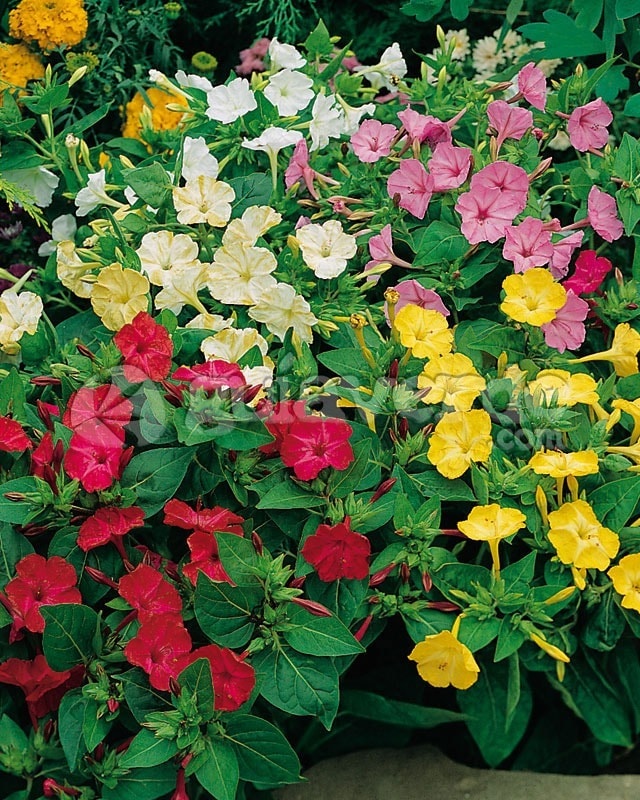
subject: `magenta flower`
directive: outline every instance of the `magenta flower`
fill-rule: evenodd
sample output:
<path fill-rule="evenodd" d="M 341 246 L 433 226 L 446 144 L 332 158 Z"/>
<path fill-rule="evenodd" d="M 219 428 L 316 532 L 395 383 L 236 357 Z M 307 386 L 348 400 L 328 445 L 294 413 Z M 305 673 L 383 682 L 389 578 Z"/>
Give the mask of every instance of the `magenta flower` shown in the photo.
<path fill-rule="evenodd" d="M 423 219 L 433 192 L 433 179 L 421 162 L 416 159 L 407 159 L 401 162 L 400 167 L 389 176 L 387 184 L 388 195 L 394 199 L 396 194 L 400 196 L 399 206 L 405 209 L 419 219 Z"/>
<path fill-rule="evenodd" d="M 536 66 L 534 62 L 530 62 L 522 68 L 518 74 L 517 79 L 518 90 L 522 94 L 526 101 L 539 110 L 544 111 L 546 106 L 546 79 L 544 73 Z"/>
<path fill-rule="evenodd" d="M 314 185 L 315 179 L 320 179 L 325 183 L 338 186 L 338 182 L 326 175 L 322 175 L 312 168 L 309 163 L 309 153 L 307 144 L 304 139 L 300 139 L 296 144 L 288 166 L 285 172 L 285 185 L 288 190 L 296 183 L 302 180 L 310 194 L 315 199 L 319 198 Z"/>
<path fill-rule="evenodd" d="M 524 169 L 508 162 L 496 161 L 483 168 L 472 177 L 470 187 L 471 192 L 482 189 L 499 189 L 502 195 L 508 198 L 515 208 L 512 219 L 524 210 L 527 203 L 529 184 L 528 176 Z"/>
<path fill-rule="evenodd" d="M 570 290 L 577 294 L 588 294 L 596 291 L 601 285 L 605 277 L 612 268 L 612 264 L 610 260 L 604 257 L 597 255 L 596 251 L 590 250 L 585 250 L 580 252 L 576 261 L 574 273 L 563 285 L 566 290 Z"/>
<path fill-rule="evenodd" d="M 571 144 L 577 150 L 585 152 L 592 148 L 602 148 L 607 142 L 609 133 L 607 127 L 613 121 L 613 115 L 608 107 L 601 98 L 597 99 L 583 106 L 576 108 L 571 114 L 568 121 L 567 128 Z"/>
<path fill-rule="evenodd" d="M 494 243 L 503 236 L 515 217 L 520 212 L 513 206 L 509 193 L 502 193 L 494 189 L 479 188 L 462 194 L 456 203 L 455 208 L 462 217 L 461 231 L 471 244 L 477 244 L 483 241 Z"/>
<path fill-rule="evenodd" d="M 395 255 L 393 251 L 392 232 L 391 225 L 387 224 L 378 234 L 371 237 L 368 242 L 369 252 L 371 256 L 371 260 L 365 266 L 365 270 L 371 269 L 377 266 L 381 263 L 389 263 L 398 266 L 407 267 L 411 267 L 411 264 Z"/>
<path fill-rule="evenodd" d="M 410 304 L 418 306 L 424 309 L 435 311 L 446 317 L 450 314 L 438 293 L 430 289 L 427 289 L 414 279 L 410 279 L 402 282 L 393 288 L 400 294 L 400 298 L 395 307 L 396 314 L 403 307 Z M 387 303 L 385 304 L 384 310 L 388 325 L 390 324 Z"/>
<path fill-rule="evenodd" d="M 553 255 L 551 259 L 549 268 L 553 277 L 557 279 L 565 276 L 568 271 L 570 261 L 575 250 L 581 245 L 584 235 L 584 231 L 576 231 L 556 242 L 553 242 Z"/>
<path fill-rule="evenodd" d="M 617 214 L 617 208 L 615 198 L 602 191 L 598 187 L 593 186 L 590 191 L 588 197 L 588 219 L 591 226 L 602 238 L 609 242 L 613 242 L 622 236 L 624 228 Z"/>
<path fill-rule="evenodd" d="M 545 339 L 546 344 L 562 353 L 566 350 L 576 350 L 583 344 L 586 334 L 586 329 L 584 323 L 589 310 L 589 304 L 569 289 L 567 293 L 567 298 L 564 306 L 558 310 L 555 319 L 541 326 Z"/>
<path fill-rule="evenodd" d="M 409 108 L 397 114 L 412 144 L 416 142 L 420 144 L 427 142 L 432 149 L 438 144 L 442 142 L 452 143 L 451 129 L 449 125 L 433 116 L 421 114 Z"/>
<path fill-rule="evenodd" d="M 374 119 L 367 119 L 360 126 L 358 130 L 351 138 L 351 144 L 356 155 L 361 162 L 368 163 L 373 163 L 390 154 L 393 140 L 397 133 L 396 126 L 389 124 L 384 124 Z"/>
<path fill-rule="evenodd" d="M 436 146 L 435 150 L 429 162 L 429 170 L 433 180 L 434 191 L 441 192 L 460 187 L 467 179 L 472 163 L 472 152 L 467 148 L 454 146 L 446 142 L 442 142 Z"/>
<path fill-rule="evenodd" d="M 533 127 L 533 117 L 531 111 L 513 106 L 502 100 L 497 100 L 490 103 L 487 109 L 487 114 L 490 123 L 497 133 L 497 151 L 498 153 L 505 139 L 509 138 L 520 140 L 527 131 Z"/>
<path fill-rule="evenodd" d="M 519 273 L 524 272 L 530 268 L 544 266 L 549 262 L 553 255 L 553 246 L 551 242 L 551 233 L 545 229 L 542 220 L 527 216 L 518 226 L 511 226 L 506 229 L 503 250 L 503 258 L 514 262 L 514 272 Z"/>

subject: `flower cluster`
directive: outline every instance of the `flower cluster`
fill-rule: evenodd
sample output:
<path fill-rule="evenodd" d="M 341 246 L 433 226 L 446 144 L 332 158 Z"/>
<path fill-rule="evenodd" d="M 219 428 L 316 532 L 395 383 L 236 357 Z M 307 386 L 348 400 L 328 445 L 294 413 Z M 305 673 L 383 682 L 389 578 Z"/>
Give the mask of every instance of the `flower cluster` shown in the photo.
<path fill-rule="evenodd" d="M 65 48 L 79 44 L 86 36 L 88 25 L 88 17 L 83 0 L 46 0 L 20 0 L 19 4 L 9 13 L 9 31 L 10 35 L 27 43 L 35 42 L 42 51 L 49 51 L 59 47 Z"/>

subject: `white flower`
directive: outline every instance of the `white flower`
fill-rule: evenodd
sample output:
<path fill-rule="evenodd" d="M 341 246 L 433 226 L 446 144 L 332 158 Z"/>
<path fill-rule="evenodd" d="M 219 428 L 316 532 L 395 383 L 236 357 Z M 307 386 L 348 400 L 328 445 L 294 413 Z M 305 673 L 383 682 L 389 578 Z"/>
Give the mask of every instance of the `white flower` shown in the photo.
<path fill-rule="evenodd" d="M 294 145 L 303 137 L 301 131 L 290 131 L 280 127 L 273 126 L 268 128 L 258 137 L 251 140 L 246 140 L 242 142 L 242 147 L 256 151 L 261 151 L 268 154 L 270 158 L 276 155 L 280 150 Z"/>
<path fill-rule="evenodd" d="M 396 41 L 384 51 L 379 62 L 375 65 L 371 66 L 362 66 L 356 67 L 355 72 L 365 75 L 374 89 L 378 90 L 384 87 L 391 91 L 395 91 L 396 87 L 397 81 L 405 76 L 407 72 L 407 66 L 398 43 Z"/>
<path fill-rule="evenodd" d="M 186 323 L 185 327 L 205 330 L 209 330 L 217 332 L 229 327 L 233 324 L 233 320 L 230 318 L 226 319 L 222 316 L 217 314 L 211 314 L 207 312 L 204 312 L 199 314 L 190 321 Z"/>
<path fill-rule="evenodd" d="M 282 342 L 288 329 L 292 328 L 299 338 L 306 342 L 310 342 L 314 339 L 311 327 L 319 321 L 312 312 L 309 304 L 302 296 L 297 294 L 292 286 L 282 283 L 277 284 L 263 292 L 259 300 L 249 311 L 249 316 L 256 321 L 264 323 L 269 331 L 276 335 Z"/>
<path fill-rule="evenodd" d="M 375 104 L 370 103 L 357 107 L 353 107 L 349 105 L 339 96 L 337 96 L 344 113 L 344 126 L 342 132 L 350 136 L 354 134 L 359 128 L 361 119 L 365 115 L 374 115 L 376 108 Z"/>
<path fill-rule="evenodd" d="M 87 186 L 80 190 L 75 199 L 75 204 L 78 210 L 76 216 L 85 216 L 95 209 L 100 205 L 106 205 L 119 208 L 123 207 L 123 204 L 109 197 L 106 191 L 106 177 L 105 170 L 101 169 L 99 172 L 89 174 Z"/>
<path fill-rule="evenodd" d="M 553 149 L 559 151 L 563 151 L 568 149 L 571 145 L 570 139 L 567 133 L 563 130 L 559 129 L 556 133 L 554 137 L 548 142 L 548 146 Z"/>
<path fill-rule="evenodd" d="M 505 54 L 501 51 L 496 51 L 497 45 L 497 40 L 493 37 L 485 37 L 477 41 L 474 47 L 472 58 L 473 65 L 479 79 L 483 79 L 489 77 L 495 73 L 505 60 Z"/>
<path fill-rule="evenodd" d="M 555 71 L 562 63 L 562 59 L 541 59 L 537 64 L 538 68 L 542 71 L 545 77 L 551 77 Z"/>
<path fill-rule="evenodd" d="M 306 60 L 294 46 L 280 43 L 276 37 L 273 37 L 269 45 L 268 52 L 270 63 L 270 68 L 272 72 L 284 69 L 297 69 L 302 67 L 306 64 Z"/>
<path fill-rule="evenodd" d="M 208 107 L 206 113 L 209 118 L 225 124 L 232 123 L 249 112 L 257 108 L 257 102 L 254 93 L 251 89 L 248 81 L 244 78 L 236 78 L 227 85 L 217 86 L 207 92 Z"/>
<path fill-rule="evenodd" d="M 14 289 L 9 289 L 0 294 L 0 348 L 9 355 L 16 355 L 20 349 L 18 343 L 24 334 L 34 334 L 43 312 L 43 303 L 41 298 L 33 292 L 26 291 L 19 294 Z"/>
<path fill-rule="evenodd" d="M 144 235 L 136 252 L 140 260 L 142 272 L 146 274 L 152 284 L 159 286 L 165 285 L 164 272 L 172 269 L 191 268 L 201 266 L 198 258 L 199 254 L 198 244 L 186 234 L 175 234 L 166 230 L 154 232 L 150 232 Z"/>
<path fill-rule="evenodd" d="M 91 297 L 95 277 L 92 270 L 97 266 L 101 266 L 98 262 L 88 263 L 82 261 L 78 255 L 73 241 L 65 240 L 58 243 L 56 248 L 57 276 L 61 283 L 78 297 L 87 298 Z"/>
<path fill-rule="evenodd" d="M 352 258 L 357 250 L 357 243 L 354 236 L 344 233 L 341 222 L 335 220 L 330 220 L 322 224 L 309 224 L 299 229 L 296 233 L 296 237 L 300 245 L 304 261 L 314 272 L 319 279 L 329 279 L 339 276 L 346 268 L 348 259 Z"/>
<path fill-rule="evenodd" d="M 252 367 L 243 367 L 241 370 L 248 386 L 256 386 L 261 385 L 266 388 L 270 387 L 273 383 L 273 378 L 274 366 L 266 364 L 265 365 Z"/>
<path fill-rule="evenodd" d="M 178 315 L 186 304 L 203 313 L 207 312 L 197 296 L 199 291 L 206 286 L 209 266 L 198 262 L 193 266 L 184 266 L 163 272 L 163 289 L 156 295 L 154 303 L 157 310 L 167 308 Z"/>
<path fill-rule="evenodd" d="M 179 85 L 185 88 L 195 88 L 203 91 L 207 93 L 213 90 L 213 85 L 207 78 L 194 74 L 186 74 L 183 70 L 179 70 L 176 72 L 175 79 Z"/>
<path fill-rule="evenodd" d="M 200 348 L 206 360 L 223 360 L 229 363 L 238 363 L 243 356 L 249 352 L 252 348 L 257 347 L 263 357 L 268 353 L 268 342 L 253 328 L 238 329 L 232 328 L 226 328 L 215 335 L 207 338 L 202 341 Z"/>
<path fill-rule="evenodd" d="M 173 201 L 177 214 L 178 221 L 187 225 L 196 224 L 205 222 L 214 227 L 224 227 L 231 216 L 231 203 L 235 198 L 235 193 L 232 187 L 226 183 L 207 176 L 200 176 L 194 180 L 188 181 L 184 187 L 173 187 Z"/>
<path fill-rule="evenodd" d="M 194 180 L 201 175 L 217 178 L 219 170 L 219 166 L 218 161 L 209 150 L 204 137 L 193 138 L 186 135 L 184 140 L 183 149 L 183 156 L 181 173 L 181 177 L 188 181 Z"/>
<path fill-rule="evenodd" d="M 271 251 L 265 248 L 237 245 L 231 248 L 221 247 L 215 253 L 208 278 L 208 287 L 212 297 L 222 303 L 238 305 L 251 305 L 259 299 L 263 291 L 275 285 L 276 281 L 271 274 L 277 267 L 277 260 Z"/>
<path fill-rule="evenodd" d="M 466 29 L 462 29 L 458 30 L 449 30 L 445 35 L 445 42 L 449 45 L 454 39 L 455 42 L 451 56 L 452 60 L 462 60 L 468 56 L 470 52 L 470 40 Z"/>
<path fill-rule="evenodd" d="M 51 240 L 41 244 L 38 250 L 38 255 L 43 256 L 48 256 L 56 251 L 57 245 L 60 242 L 73 239 L 77 230 L 77 224 L 74 216 L 70 214 L 66 214 L 60 216 L 53 220 L 51 228 Z"/>
<path fill-rule="evenodd" d="M 282 215 L 269 206 L 251 206 L 243 212 L 241 218 L 232 220 L 224 231 L 222 238 L 222 245 L 228 249 L 237 244 L 252 246 L 256 244 L 257 240 L 273 227 L 281 222 Z"/>
<path fill-rule="evenodd" d="M 277 108 L 279 115 L 283 117 L 292 116 L 307 106 L 314 96 L 312 79 L 300 72 L 285 69 L 270 77 L 268 86 L 264 89 L 264 94 L 271 103 Z"/>
<path fill-rule="evenodd" d="M 343 112 L 335 103 L 335 96 L 318 95 L 312 107 L 312 118 L 309 129 L 312 141 L 311 152 L 328 145 L 330 138 L 339 138 L 345 130 L 345 118 Z"/>
<path fill-rule="evenodd" d="M 51 203 L 54 192 L 59 183 L 59 178 L 53 173 L 43 167 L 33 167 L 21 169 L 3 171 L 3 179 L 18 186 L 27 193 L 32 203 L 41 208 L 47 208 Z"/>

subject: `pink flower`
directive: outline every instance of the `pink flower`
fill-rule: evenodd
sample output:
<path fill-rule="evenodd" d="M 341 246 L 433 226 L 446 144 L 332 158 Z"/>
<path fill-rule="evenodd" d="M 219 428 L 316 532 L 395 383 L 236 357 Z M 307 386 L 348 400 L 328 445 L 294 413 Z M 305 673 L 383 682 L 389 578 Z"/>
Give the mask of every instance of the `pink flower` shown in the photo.
<path fill-rule="evenodd" d="M 497 131 L 497 151 L 499 151 L 505 139 L 510 138 L 518 140 L 533 126 L 533 117 L 530 110 L 511 105 L 503 100 L 497 100 L 490 103 L 487 109 L 487 113 L 491 126 Z"/>
<path fill-rule="evenodd" d="M 309 153 L 307 144 L 304 139 L 300 139 L 296 144 L 288 166 L 285 172 L 285 185 L 288 190 L 296 183 L 302 180 L 310 194 L 314 199 L 318 199 L 318 195 L 314 185 L 314 180 L 319 179 L 325 183 L 332 185 L 339 185 L 339 182 L 328 176 L 321 174 L 309 166 Z"/>
<path fill-rule="evenodd" d="M 555 348 L 560 353 L 564 353 L 566 349 L 576 350 L 583 344 L 586 334 L 584 322 L 589 310 L 589 305 L 569 289 L 567 293 L 567 298 L 564 306 L 558 311 L 554 320 L 541 326 L 545 339 L 546 344 L 550 347 Z"/>
<path fill-rule="evenodd" d="M 615 198 L 605 192 L 601 191 L 598 187 L 593 186 L 590 191 L 588 197 L 588 219 L 591 226 L 602 238 L 609 242 L 616 240 L 622 236 L 624 229 L 622 224 L 617 215 L 617 208 Z"/>
<path fill-rule="evenodd" d="M 551 242 L 551 233 L 545 229 L 541 220 L 533 217 L 527 217 L 517 226 L 510 226 L 505 233 L 505 242 L 503 248 L 503 258 L 513 261 L 515 273 L 524 272 L 533 267 L 545 266 L 553 256 L 553 246 Z"/>
<path fill-rule="evenodd" d="M 585 250 L 580 252 L 576 261 L 574 273 L 563 285 L 566 290 L 572 290 L 576 295 L 592 293 L 599 288 L 608 272 L 612 269 L 612 264 L 609 259 L 597 255 L 596 251 L 590 250 Z"/>
<path fill-rule="evenodd" d="M 517 79 L 518 90 L 531 105 L 544 112 L 546 105 L 546 79 L 544 73 L 536 66 L 534 62 L 530 62 L 522 68 L 518 74 Z"/>
<path fill-rule="evenodd" d="M 507 197 L 514 207 L 512 219 L 524 210 L 527 203 L 529 184 L 528 176 L 524 169 L 508 162 L 502 161 L 497 161 L 488 165 L 472 176 L 470 187 L 471 191 L 482 189 L 499 189 L 503 196 Z"/>
<path fill-rule="evenodd" d="M 494 243 L 503 236 L 518 212 L 511 202 L 510 195 L 494 189 L 476 189 L 462 194 L 456 203 L 455 208 L 462 217 L 461 231 L 471 244 L 477 244 L 483 241 Z"/>
<path fill-rule="evenodd" d="M 369 239 L 368 244 L 371 259 L 365 266 L 365 270 L 371 269 L 381 263 L 389 263 L 398 266 L 407 267 L 411 267 L 410 263 L 399 258 L 393 251 L 392 232 L 391 225 L 388 224 L 382 228 L 379 234 L 373 236 Z"/>
<path fill-rule="evenodd" d="M 467 148 L 454 146 L 446 142 L 437 145 L 429 163 L 429 170 L 433 180 L 434 191 L 441 192 L 460 187 L 467 179 L 472 163 L 472 152 Z"/>
<path fill-rule="evenodd" d="M 400 167 L 389 176 L 387 186 L 389 196 L 393 199 L 397 193 L 400 197 L 399 206 L 405 209 L 419 219 L 423 219 L 433 192 L 433 179 L 424 167 L 421 162 L 416 159 L 407 159 L 401 162 Z"/>
<path fill-rule="evenodd" d="M 592 148 L 601 148 L 607 143 L 609 134 L 607 127 L 613 121 L 613 115 L 608 107 L 601 98 L 597 99 L 583 106 L 576 108 L 571 114 L 568 121 L 567 128 L 571 144 L 577 150 L 585 152 Z"/>
<path fill-rule="evenodd" d="M 429 146 L 433 148 L 437 144 L 441 142 L 452 142 L 452 137 L 450 127 L 444 122 L 432 116 L 421 114 L 412 109 L 409 108 L 397 114 L 412 144 L 416 142 L 420 144 L 428 140 Z"/>
<path fill-rule="evenodd" d="M 584 231 L 576 231 L 556 242 L 553 242 L 553 255 L 549 266 L 552 276 L 557 279 L 564 277 L 567 273 L 570 261 L 575 250 L 581 245 L 584 235 Z"/>
<path fill-rule="evenodd" d="M 395 307 L 396 313 L 403 307 L 408 304 L 415 305 L 428 310 L 432 310 L 440 313 L 445 317 L 449 316 L 449 311 L 445 306 L 441 298 L 435 291 L 424 288 L 415 278 L 402 282 L 393 288 L 400 294 L 400 298 Z M 385 302 L 385 315 L 389 324 L 387 304 Z"/>
<path fill-rule="evenodd" d="M 361 162 L 368 163 L 373 163 L 390 154 L 393 140 L 397 133 L 396 126 L 389 124 L 384 124 L 374 119 L 367 119 L 360 126 L 358 130 L 351 138 L 351 144 L 356 155 Z"/>

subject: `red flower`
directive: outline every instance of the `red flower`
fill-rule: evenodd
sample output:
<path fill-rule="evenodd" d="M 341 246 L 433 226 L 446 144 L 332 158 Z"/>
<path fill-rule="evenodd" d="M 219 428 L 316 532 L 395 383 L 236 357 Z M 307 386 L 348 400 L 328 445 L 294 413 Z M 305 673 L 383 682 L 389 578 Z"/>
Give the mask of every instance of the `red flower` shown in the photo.
<path fill-rule="evenodd" d="M 196 585 L 198 572 L 202 571 L 214 581 L 232 583 L 221 562 L 219 556 L 217 543 L 213 533 L 199 530 L 188 537 L 187 542 L 191 555 L 191 562 L 183 565 L 183 572 L 193 585 Z M 234 530 L 228 532 L 237 535 L 243 535 Z"/>
<path fill-rule="evenodd" d="M 209 533 L 218 532 L 225 532 L 232 533 L 243 536 L 242 524 L 245 520 L 236 514 L 222 507 L 216 506 L 210 509 L 192 509 L 188 504 L 176 499 L 172 499 L 165 504 L 164 509 L 165 514 L 164 523 L 171 526 L 187 530 L 196 530 Z"/>
<path fill-rule="evenodd" d="M 219 389 L 238 388 L 246 385 L 245 377 L 237 364 L 233 364 L 220 360 L 211 360 L 193 367 L 181 366 L 171 375 L 174 379 L 188 381 L 191 385 L 192 391 L 201 388 L 208 392 L 212 392 Z"/>
<path fill-rule="evenodd" d="M 610 260 L 602 256 L 598 256 L 596 251 L 590 250 L 583 250 L 579 254 L 576 260 L 574 274 L 562 284 L 566 290 L 571 290 L 576 294 L 585 294 L 594 292 L 599 288 L 608 272 L 612 269 L 612 264 Z"/>
<path fill-rule="evenodd" d="M 315 533 L 306 539 L 301 551 L 304 558 L 315 568 L 319 578 L 323 581 L 328 582 L 344 578 L 350 579 L 361 580 L 367 577 L 369 573 L 369 559 L 371 551 L 370 543 L 366 536 L 350 530 L 349 526 L 343 522 L 333 526 L 321 524 Z"/>
<path fill-rule="evenodd" d="M 9 452 L 23 452 L 27 449 L 32 448 L 33 444 L 25 432 L 20 423 L 6 416 L 0 416 L 0 451 Z"/>
<path fill-rule="evenodd" d="M 143 669 L 149 676 L 149 680 L 152 687 L 161 691 L 168 691 L 171 678 L 175 679 L 188 663 L 187 655 L 191 650 L 192 643 L 189 633 L 182 625 L 178 624 L 174 615 L 168 616 L 153 616 L 142 624 L 135 637 L 128 642 L 124 649 L 125 656 L 130 663 Z"/>
<path fill-rule="evenodd" d="M 306 417 L 306 404 L 302 401 L 295 401 L 289 400 L 278 403 L 274 406 L 264 403 L 256 409 L 257 413 L 264 418 L 264 422 L 268 431 L 275 437 L 275 441 L 260 447 L 260 451 L 268 455 L 279 453 L 281 446 L 293 423 Z"/>
<path fill-rule="evenodd" d="M 132 451 L 123 449 L 122 440 L 117 437 L 105 426 L 95 420 L 83 424 L 83 433 L 73 433 L 64 460 L 65 469 L 70 478 L 79 480 L 83 488 L 88 492 L 103 490 L 111 486 L 113 480 L 120 477 Z"/>
<path fill-rule="evenodd" d="M 37 554 L 30 554 L 21 559 L 15 567 L 16 575 L 5 587 L 5 592 L 13 611 L 14 621 L 12 629 L 12 639 L 16 633 L 24 628 L 32 632 L 43 633 L 45 624 L 39 608 L 44 605 L 54 605 L 62 603 L 82 603 L 81 592 L 76 588 L 77 576 L 73 566 L 58 555 L 47 559 Z"/>
<path fill-rule="evenodd" d="M 64 452 L 63 442 L 59 439 L 54 447 L 53 433 L 47 431 L 35 449 L 31 452 L 31 473 L 36 476 L 46 480 L 49 477 L 58 473 L 60 469 Z"/>
<path fill-rule="evenodd" d="M 166 378 L 170 371 L 173 351 L 173 344 L 169 333 L 165 327 L 155 322 L 147 312 L 140 312 L 131 323 L 124 325 L 115 335 L 113 340 L 124 359 L 124 376 L 130 383 L 139 383 L 148 378 L 155 382 Z"/>
<path fill-rule="evenodd" d="M 182 601 L 178 592 L 162 575 L 159 571 L 144 563 L 138 565 L 132 572 L 122 577 L 118 585 L 118 592 L 132 607 L 138 611 L 140 621 L 144 624 L 156 615 L 180 615 L 182 607 Z"/>
<path fill-rule="evenodd" d="M 255 670 L 232 650 L 211 643 L 194 651 L 189 658 L 189 664 L 200 658 L 207 658 L 210 662 L 215 697 L 214 708 L 219 711 L 235 711 L 248 700 L 255 686 Z"/>
<path fill-rule="evenodd" d="M 28 710 L 35 729 L 37 720 L 58 708 L 62 698 L 67 691 L 80 685 L 84 675 L 84 667 L 79 666 L 67 671 L 59 672 L 52 670 L 47 663 L 44 655 L 36 655 L 32 661 L 15 658 L 11 658 L 0 664 L 0 682 L 18 687 L 23 690 Z"/>
<path fill-rule="evenodd" d="M 82 388 L 72 394 L 69 400 L 63 416 L 63 423 L 76 433 L 90 438 L 95 435 L 95 431 L 100 427 L 104 427 L 115 437 L 122 441 L 124 440 L 124 426 L 130 422 L 133 410 L 133 404 L 122 395 L 117 387 L 111 384 L 107 384 L 92 388 Z"/>
<path fill-rule="evenodd" d="M 280 449 L 280 455 L 284 464 L 289 467 L 293 467 L 296 477 L 303 480 L 311 480 L 317 477 L 321 470 L 330 466 L 338 470 L 344 470 L 352 463 L 354 456 L 349 440 L 353 428 L 345 421 L 340 419 L 309 416 L 302 420 L 294 421 L 285 437 Z"/>
<path fill-rule="evenodd" d="M 144 522 L 144 512 L 136 506 L 126 508 L 104 507 L 100 508 L 82 524 L 79 530 L 77 542 L 80 549 L 85 552 L 105 544 L 118 541 L 132 529 L 143 526 Z"/>

